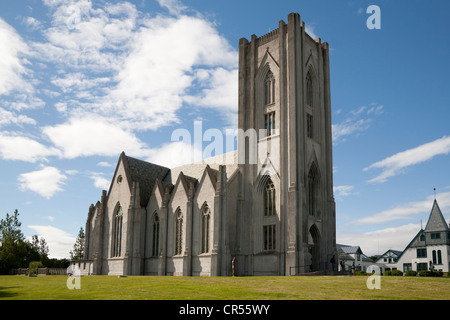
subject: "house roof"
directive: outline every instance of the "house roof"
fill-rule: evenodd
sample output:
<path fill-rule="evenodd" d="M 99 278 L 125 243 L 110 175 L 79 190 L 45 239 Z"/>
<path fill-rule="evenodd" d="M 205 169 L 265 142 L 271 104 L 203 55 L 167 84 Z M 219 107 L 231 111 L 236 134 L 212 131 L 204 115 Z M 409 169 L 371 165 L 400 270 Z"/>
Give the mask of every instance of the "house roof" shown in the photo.
<path fill-rule="evenodd" d="M 426 232 L 441 231 L 449 231 L 449 228 L 445 220 L 437 202 L 435 198 L 433 205 L 425 230 Z"/>

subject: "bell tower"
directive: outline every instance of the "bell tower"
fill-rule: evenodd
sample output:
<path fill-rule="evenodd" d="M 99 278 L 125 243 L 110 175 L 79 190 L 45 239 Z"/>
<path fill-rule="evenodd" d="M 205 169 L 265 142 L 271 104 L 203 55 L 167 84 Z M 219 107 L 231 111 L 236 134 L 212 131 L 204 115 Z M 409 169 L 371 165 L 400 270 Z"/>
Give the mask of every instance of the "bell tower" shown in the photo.
<path fill-rule="evenodd" d="M 242 205 L 237 223 L 252 227 L 239 236 L 239 253 L 247 275 L 270 274 L 291 275 L 313 271 L 323 271 L 331 269 L 330 259 L 336 252 L 335 217 L 335 204 L 333 194 L 329 46 L 319 38 L 313 40 L 305 31 L 305 26 L 298 13 L 290 13 L 287 23 L 280 21 L 278 28 L 260 37 L 253 34 L 250 41 L 242 37 L 239 43 L 239 114 L 238 118 L 239 134 L 238 145 Z"/>

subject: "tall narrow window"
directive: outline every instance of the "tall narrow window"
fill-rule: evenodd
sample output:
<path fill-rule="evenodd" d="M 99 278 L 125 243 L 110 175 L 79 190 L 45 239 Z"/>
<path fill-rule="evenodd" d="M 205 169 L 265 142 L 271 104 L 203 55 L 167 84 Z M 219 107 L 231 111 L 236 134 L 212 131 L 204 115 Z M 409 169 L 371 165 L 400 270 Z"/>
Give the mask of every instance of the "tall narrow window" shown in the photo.
<path fill-rule="evenodd" d="M 272 72 L 270 71 L 269 71 L 266 76 L 265 81 L 265 105 L 267 105 L 271 104 L 275 102 L 275 80 Z"/>
<path fill-rule="evenodd" d="M 432 258 L 433 264 L 437 264 L 437 259 L 436 250 L 433 250 L 432 253 Z"/>
<path fill-rule="evenodd" d="M 266 114 L 265 115 L 265 124 L 266 134 L 267 136 L 271 136 L 273 134 L 275 127 L 275 112 L 271 112 Z"/>
<path fill-rule="evenodd" d="M 176 239 L 175 244 L 175 255 L 180 255 L 182 254 L 183 242 L 182 243 L 183 235 L 183 216 L 182 212 L 179 208 L 176 213 L 176 230 L 175 235 Z"/>
<path fill-rule="evenodd" d="M 307 120 L 307 126 L 306 124 L 307 130 L 307 137 L 312 138 L 313 138 L 313 118 L 311 114 L 307 113 L 306 122 Z"/>
<path fill-rule="evenodd" d="M 308 209 L 309 215 L 314 216 L 316 213 L 316 199 L 317 187 L 319 179 L 319 175 L 318 171 L 317 166 L 313 163 L 309 172 L 308 177 Z"/>
<path fill-rule="evenodd" d="M 313 107 L 313 85 L 311 75 L 308 71 L 308 73 L 306 77 L 306 103 L 311 107 Z"/>
<path fill-rule="evenodd" d="M 264 250 L 275 250 L 276 248 L 276 225 L 267 225 L 263 227 L 264 239 Z"/>
<path fill-rule="evenodd" d="M 437 253 L 437 264 L 440 264 L 438 265 L 442 264 L 442 259 L 441 250 L 438 250 Z"/>
<path fill-rule="evenodd" d="M 264 205 L 265 209 L 264 214 L 266 216 L 271 216 L 276 214 L 276 203 L 275 198 L 276 200 L 276 194 L 274 185 L 271 179 L 269 179 L 265 187 L 264 194 Z"/>
<path fill-rule="evenodd" d="M 206 204 L 203 209 L 202 216 L 202 253 L 208 253 L 210 250 L 210 225 L 211 213 L 210 208 Z"/>
<path fill-rule="evenodd" d="M 152 256 L 158 256 L 159 254 L 159 217 L 157 213 L 155 212 L 153 220 L 153 241 L 152 252 Z"/>
<path fill-rule="evenodd" d="M 122 234 L 123 214 L 121 206 L 119 206 L 115 214 L 114 221 L 114 230 L 113 247 L 113 251 L 112 255 L 113 257 L 117 257 L 121 255 L 121 248 Z"/>

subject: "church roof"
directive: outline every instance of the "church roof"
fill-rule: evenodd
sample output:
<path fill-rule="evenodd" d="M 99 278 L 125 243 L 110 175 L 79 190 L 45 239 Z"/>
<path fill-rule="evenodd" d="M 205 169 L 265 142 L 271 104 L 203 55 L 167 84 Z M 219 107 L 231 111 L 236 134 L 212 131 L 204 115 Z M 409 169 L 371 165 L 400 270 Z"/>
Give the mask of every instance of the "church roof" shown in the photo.
<path fill-rule="evenodd" d="M 122 151 L 121 157 L 127 176 L 130 188 L 132 187 L 132 182 L 134 181 L 139 183 L 140 191 L 140 205 L 145 207 L 148 203 L 149 199 L 157 178 L 163 180 L 165 176 L 169 173 L 170 169 L 165 167 L 127 156 Z"/>

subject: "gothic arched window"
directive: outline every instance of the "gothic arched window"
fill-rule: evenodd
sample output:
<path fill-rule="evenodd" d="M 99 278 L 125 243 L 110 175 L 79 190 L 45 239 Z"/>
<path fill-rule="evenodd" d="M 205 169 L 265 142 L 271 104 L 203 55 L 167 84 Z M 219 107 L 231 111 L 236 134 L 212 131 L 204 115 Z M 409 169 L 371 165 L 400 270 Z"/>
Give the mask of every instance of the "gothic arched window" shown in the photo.
<path fill-rule="evenodd" d="M 312 78 L 310 72 L 308 72 L 306 78 L 306 103 L 311 107 L 313 107 L 313 85 Z"/>
<path fill-rule="evenodd" d="M 265 81 L 265 105 L 267 105 L 271 104 L 275 102 L 275 79 L 272 72 L 270 71 L 269 71 L 266 76 Z"/>
<path fill-rule="evenodd" d="M 152 256 L 158 256 L 159 252 L 159 229 L 160 223 L 158 214 L 155 211 L 153 218 L 153 239 L 152 252 Z"/>
<path fill-rule="evenodd" d="M 202 214 L 202 253 L 208 253 L 210 250 L 210 228 L 211 212 L 209 207 L 207 204 L 203 207 Z"/>
<path fill-rule="evenodd" d="M 122 230 L 123 218 L 123 214 L 121 206 L 119 205 L 115 213 L 114 218 L 114 223 L 113 244 L 113 250 L 112 255 L 113 257 L 117 257 L 121 255 Z"/>
<path fill-rule="evenodd" d="M 264 216 L 271 216 L 276 214 L 276 191 L 273 183 L 271 179 L 269 179 L 266 184 L 264 190 L 264 208 L 265 208 L 264 212 Z"/>
<path fill-rule="evenodd" d="M 180 255 L 182 254 L 183 244 L 183 240 L 182 242 L 183 236 L 183 215 L 181 209 L 176 210 L 176 223 L 175 242 L 175 255 Z"/>
<path fill-rule="evenodd" d="M 319 173 L 316 165 L 313 163 L 310 169 L 308 176 L 308 209 L 309 215 L 314 216 L 316 212 L 316 208 L 317 204 L 316 195 L 318 191 Z"/>

